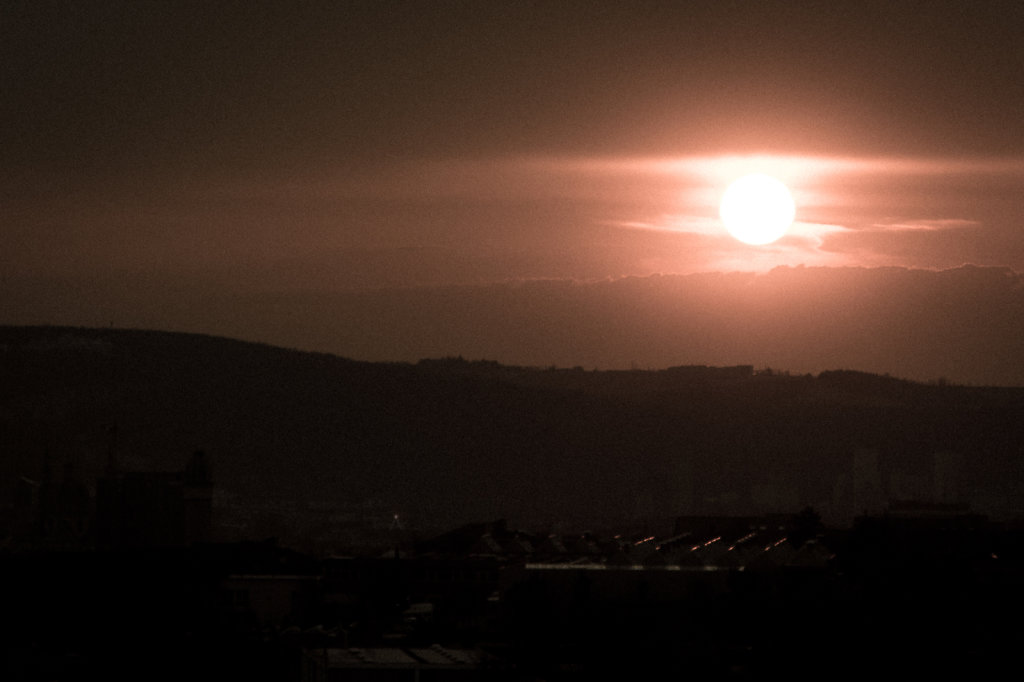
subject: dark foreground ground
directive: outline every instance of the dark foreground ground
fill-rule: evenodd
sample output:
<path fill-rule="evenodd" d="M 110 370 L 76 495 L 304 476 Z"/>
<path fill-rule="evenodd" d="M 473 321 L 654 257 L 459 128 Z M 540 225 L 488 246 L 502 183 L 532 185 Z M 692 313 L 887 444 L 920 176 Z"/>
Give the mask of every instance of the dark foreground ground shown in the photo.
<path fill-rule="evenodd" d="M 880 518 L 861 520 L 853 530 L 822 532 L 811 538 L 785 537 L 763 547 L 744 537 L 699 538 L 684 532 L 650 550 L 648 538 L 528 537 L 495 523 L 468 527 L 432 541 L 368 556 L 311 557 L 268 542 L 194 545 L 188 548 L 84 550 L 23 549 L 0 554 L 4 627 L 0 677 L 11 680 L 130 679 L 367 680 L 460 679 L 537 680 L 637 679 L 660 675 L 706 679 L 760 678 L 767 673 L 803 678 L 840 674 L 985 675 L 1012 665 L 1024 640 L 1024 534 L 1006 527 L 911 524 Z"/>

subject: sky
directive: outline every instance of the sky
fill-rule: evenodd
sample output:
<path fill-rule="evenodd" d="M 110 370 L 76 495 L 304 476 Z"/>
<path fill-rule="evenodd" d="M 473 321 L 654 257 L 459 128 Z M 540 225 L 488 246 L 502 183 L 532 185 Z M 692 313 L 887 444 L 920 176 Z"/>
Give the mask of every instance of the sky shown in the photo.
<path fill-rule="evenodd" d="M 1024 5 L 1006 2 L 718 2 L 4 2 L 0 12 L 0 323 L 141 326 L 216 333 L 375 360 L 463 354 L 534 364 L 592 362 L 596 367 L 761 361 L 813 372 L 839 365 L 924 379 L 941 375 L 969 382 L 1024 383 L 1015 360 L 1024 255 Z M 950 320 L 991 310 L 991 323 L 973 326 L 970 363 L 937 349 L 918 370 L 920 344 L 852 353 L 771 332 L 781 352 L 724 341 L 645 354 L 602 340 L 620 322 L 612 311 L 584 338 L 565 331 L 580 305 L 539 315 L 540 304 L 522 303 L 516 323 L 560 344 L 482 343 L 481 320 L 530 282 L 569 282 L 589 298 L 667 276 L 692 285 L 711 273 L 761 273 L 747 286 L 770 290 L 772 273 L 832 273 L 840 299 L 870 318 L 897 320 L 882 298 L 869 304 L 839 287 L 860 267 L 886 283 L 894 267 L 910 278 L 930 276 Z M 754 171 L 770 173 L 790 186 L 797 206 L 796 222 L 786 237 L 768 246 L 750 247 L 728 236 L 718 218 L 718 200 L 731 179 Z M 788 290 L 786 301 L 831 339 L 833 315 L 807 310 L 810 283 Z M 729 339 L 715 309 L 743 308 L 734 292 L 686 314 Z M 899 285 L 890 298 L 910 301 L 913 286 Z M 644 289 L 629 310 L 660 297 Z"/>

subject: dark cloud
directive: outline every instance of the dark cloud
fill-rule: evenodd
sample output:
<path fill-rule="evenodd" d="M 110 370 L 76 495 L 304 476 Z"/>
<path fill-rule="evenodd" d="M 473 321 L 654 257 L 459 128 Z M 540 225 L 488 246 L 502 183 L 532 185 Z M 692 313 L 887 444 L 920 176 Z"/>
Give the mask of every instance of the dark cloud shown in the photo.
<path fill-rule="evenodd" d="M 572 153 L 681 152 L 755 149 L 831 153 L 841 150 L 947 154 L 1022 151 L 1024 143 L 1014 135 L 1024 102 L 1018 74 L 1024 71 L 1024 57 L 1017 48 L 1024 12 L 1017 3 L 931 3 L 887 1 L 838 8 L 812 3 L 611 3 L 565 2 L 541 6 L 512 3 L 307 3 L 7 2 L 0 25 L 5 166 L 48 164 L 60 170 L 105 175 L 150 173 L 169 164 L 177 173 L 192 164 L 237 167 L 334 159 L 559 150 Z"/>

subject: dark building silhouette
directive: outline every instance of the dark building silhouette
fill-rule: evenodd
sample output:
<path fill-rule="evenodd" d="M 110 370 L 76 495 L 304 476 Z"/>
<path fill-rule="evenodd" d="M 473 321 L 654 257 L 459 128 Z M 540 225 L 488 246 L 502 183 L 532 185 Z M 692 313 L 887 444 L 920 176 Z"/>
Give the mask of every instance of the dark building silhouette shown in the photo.
<path fill-rule="evenodd" d="M 40 480 L 36 480 L 25 476 L 19 476 L 13 483 L 13 503 L 5 529 L 18 544 L 40 547 L 57 548 L 78 548 L 90 545 L 93 526 L 93 515 L 92 495 L 76 461 L 72 459 L 65 461 L 62 474 L 55 474 L 48 452 L 44 458 Z"/>
<path fill-rule="evenodd" d="M 212 481 L 208 458 L 205 452 L 196 450 L 183 472 L 137 472 L 119 471 L 113 464 L 97 482 L 96 507 L 97 511 L 96 528 L 97 546 L 106 548 L 180 546 L 210 541 L 212 522 Z"/>

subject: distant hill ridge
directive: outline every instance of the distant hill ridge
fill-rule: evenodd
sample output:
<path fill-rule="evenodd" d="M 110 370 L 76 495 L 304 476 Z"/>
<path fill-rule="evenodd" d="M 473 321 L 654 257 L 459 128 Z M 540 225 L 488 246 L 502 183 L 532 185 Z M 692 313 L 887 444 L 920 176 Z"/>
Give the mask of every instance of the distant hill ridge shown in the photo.
<path fill-rule="evenodd" d="M 502 517 L 543 524 L 603 516 L 629 517 L 727 511 L 784 511 L 808 504 L 840 516 L 852 513 L 837 490 L 851 483 L 853 453 L 867 448 L 879 452 L 881 482 L 927 494 L 933 452 L 954 451 L 967 462 L 958 485 L 973 506 L 1004 512 L 1021 491 L 1018 466 L 1024 419 L 1024 389 L 929 385 L 847 370 L 796 376 L 741 367 L 678 367 L 659 370 L 586 371 L 582 369 L 526 368 L 452 358 L 406 363 L 372 363 L 203 335 L 151 331 L 46 327 L 0 327 L 0 424 L 3 476 L 37 475 L 43 461 L 75 460 L 86 473 L 97 471 L 111 447 L 126 466 L 142 469 L 174 469 L 197 447 L 210 452 L 218 487 L 233 500 L 304 499 L 342 507 L 375 504 L 439 525 Z"/>

